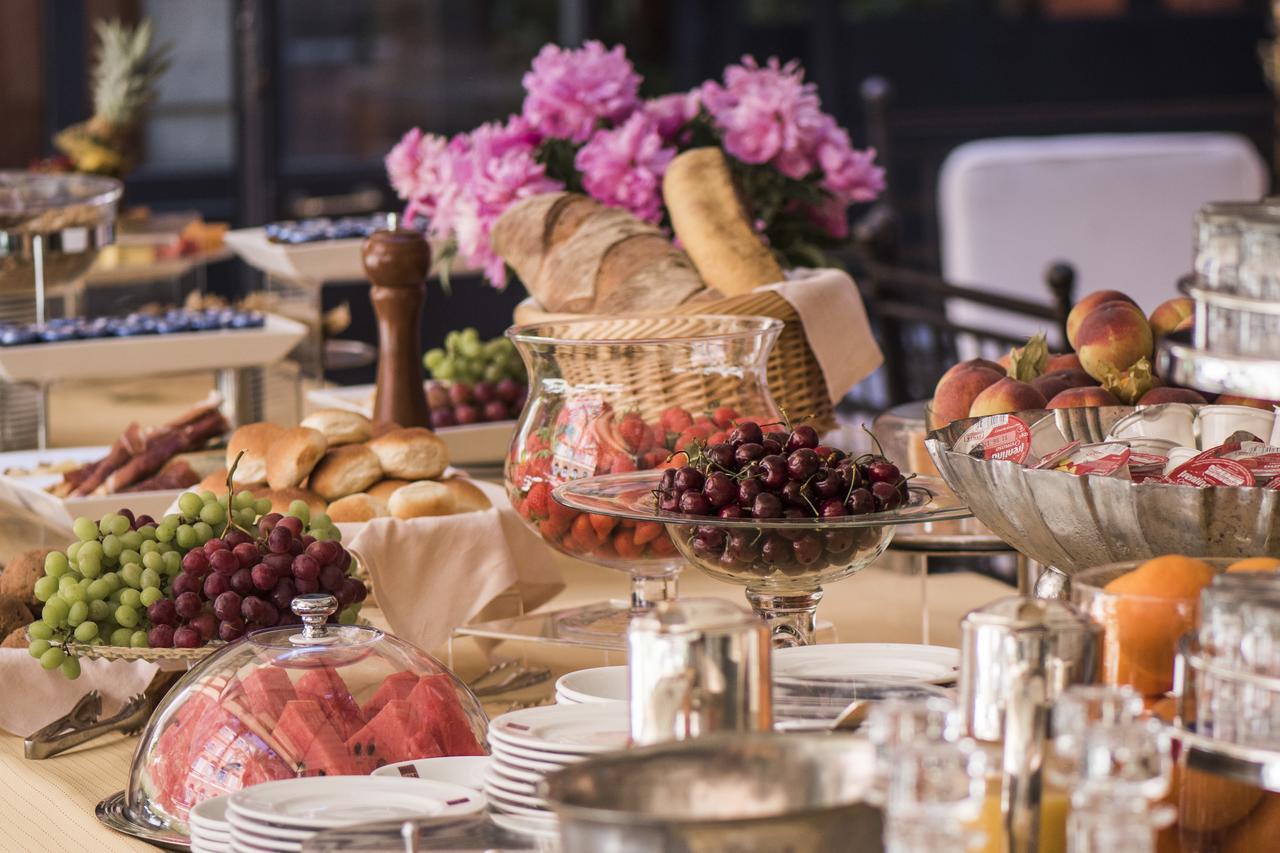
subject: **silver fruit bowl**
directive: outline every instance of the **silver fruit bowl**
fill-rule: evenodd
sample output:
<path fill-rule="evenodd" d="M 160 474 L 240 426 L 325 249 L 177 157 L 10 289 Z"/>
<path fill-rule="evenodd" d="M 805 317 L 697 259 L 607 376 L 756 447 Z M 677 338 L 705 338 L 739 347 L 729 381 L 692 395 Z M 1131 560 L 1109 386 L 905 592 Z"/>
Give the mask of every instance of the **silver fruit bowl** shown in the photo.
<path fill-rule="evenodd" d="M 965 430 L 980 418 L 959 420 L 931 433 L 925 444 L 945 481 L 983 524 L 1027 557 L 1070 575 L 1090 567 L 1172 553 L 1203 557 L 1280 556 L 1280 491 L 1257 488 L 1211 488 L 1145 483 L 1098 476 L 1079 476 L 1057 470 L 1033 470 L 1008 461 L 984 461 L 950 449 Z M 1032 426 L 1048 417 L 1067 441 L 1097 442 L 1104 439 L 1115 422 L 1134 411 L 1131 406 L 1022 411 L 1016 415 Z"/>

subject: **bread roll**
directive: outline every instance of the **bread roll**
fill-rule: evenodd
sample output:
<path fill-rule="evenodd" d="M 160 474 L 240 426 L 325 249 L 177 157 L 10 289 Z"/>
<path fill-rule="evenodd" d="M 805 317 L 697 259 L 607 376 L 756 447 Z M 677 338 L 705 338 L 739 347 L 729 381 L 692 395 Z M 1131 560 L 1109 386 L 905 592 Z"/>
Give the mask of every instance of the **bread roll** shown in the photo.
<path fill-rule="evenodd" d="M 394 430 L 368 442 L 366 446 L 375 454 L 385 473 L 391 477 L 413 480 L 435 479 L 443 473 L 448 464 L 447 448 L 443 440 L 430 430 L 418 427 Z"/>
<path fill-rule="evenodd" d="M 391 514 L 386 500 L 366 493 L 356 493 L 342 498 L 330 504 L 327 511 L 332 521 L 336 523 L 351 523 L 366 522 L 374 518 L 387 517 Z"/>
<path fill-rule="evenodd" d="M 59 549 L 47 548 L 40 548 L 23 551 L 14 556 L 0 575 L 0 596 L 10 596 L 24 602 L 34 602 L 34 583 L 44 575 L 44 565 L 47 555 Z"/>
<path fill-rule="evenodd" d="M 395 478 L 388 478 L 380 481 L 366 490 L 367 494 L 380 498 L 385 501 L 389 501 L 392 494 L 401 487 L 407 485 L 412 481 Z"/>
<path fill-rule="evenodd" d="M 325 435 L 318 430 L 304 426 L 286 429 L 268 450 L 267 483 L 273 490 L 299 486 L 305 480 L 328 449 Z"/>
<path fill-rule="evenodd" d="M 322 497 L 330 501 L 365 490 L 383 477 L 383 472 L 377 455 L 365 444 L 353 444 L 331 449 L 318 463 L 311 473 L 309 487 Z"/>
<path fill-rule="evenodd" d="M 452 489 L 436 481 L 424 480 L 401 487 L 395 492 L 388 503 L 392 515 L 397 518 L 404 519 L 428 516 L 440 516 L 452 514 L 458 510 Z"/>
<path fill-rule="evenodd" d="M 33 614 L 26 604 L 29 594 L 22 597 L 17 597 L 9 595 L 0 596 L 0 634 L 7 635 L 16 629 L 23 628 L 34 620 Z"/>
<path fill-rule="evenodd" d="M 309 428 L 322 432 L 330 447 L 365 442 L 372 437 L 372 422 L 362 414 L 342 409 L 329 408 L 316 411 L 302 420 L 300 426 Z"/>
<path fill-rule="evenodd" d="M 268 421 L 243 425 L 234 431 L 230 439 L 226 451 L 226 466 L 229 470 L 242 450 L 244 454 L 235 470 L 234 481 L 235 485 L 245 485 L 267 482 L 267 458 L 270 447 L 285 430 L 281 427 Z"/>
<path fill-rule="evenodd" d="M 0 648 L 8 648 L 25 649 L 29 647 L 30 642 L 26 635 L 26 625 L 14 629 L 8 634 L 0 644 Z"/>
<path fill-rule="evenodd" d="M 225 494 L 227 487 L 227 468 L 220 468 L 206 476 L 196 485 L 188 490 L 199 493 L 205 491 L 212 491 L 219 495 Z M 265 482 L 249 483 L 236 482 L 238 487 L 252 491 L 265 487 Z"/>
<path fill-rule="evenodd" d="M 491 508 L 492 504 L 484 492 L 466 477 L 456 476 L 438 481 L 450 491 L 454 499 L 456 507 L 456 512 L 469 512 Z"/>
<path fill-rule="evenodd" d="M 270 512 L 285 514 L 293 501 L 300 500 L 306 503 L 312 515 L 325 512 L 327 507 L 327 501 L 310 489 L 299 487 L 291 487 L 280 489 L 272 489 L 264 486 L 253 490 L 255 498 L 268 498 L 271 502 Z"/>

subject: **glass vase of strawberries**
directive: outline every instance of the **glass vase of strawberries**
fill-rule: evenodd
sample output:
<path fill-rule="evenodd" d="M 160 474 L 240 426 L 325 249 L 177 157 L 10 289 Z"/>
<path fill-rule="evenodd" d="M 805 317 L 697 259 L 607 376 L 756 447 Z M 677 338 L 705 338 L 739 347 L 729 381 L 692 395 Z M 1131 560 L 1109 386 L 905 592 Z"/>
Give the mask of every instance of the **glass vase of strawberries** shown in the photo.
<path fill-rule="evenodd" d="M 767 356 L 783 325 L 767 317 L 698 315 L 655 317 L 608 317 L 546 322 L 514 327 L 507 332 L 525 361 L 529 376 L 529 396 L 506 460 L 505 478 L 510 500 L 522 517 L 552 546 L 573 557 L 626 572 L 632 576 L 631 609 L 643 609 L 656 600 L 675 597 L 675 579 L 684 562 L 661 523 L 629 520 L 571 510 L 552 499 L 551 490 L 563 482 L 590 476 L 652 469 L 674 464 L 672 455 L 692 445 L 723 440 L 740 420 L 773 421 L 780 417 L 765 383 Z"/>

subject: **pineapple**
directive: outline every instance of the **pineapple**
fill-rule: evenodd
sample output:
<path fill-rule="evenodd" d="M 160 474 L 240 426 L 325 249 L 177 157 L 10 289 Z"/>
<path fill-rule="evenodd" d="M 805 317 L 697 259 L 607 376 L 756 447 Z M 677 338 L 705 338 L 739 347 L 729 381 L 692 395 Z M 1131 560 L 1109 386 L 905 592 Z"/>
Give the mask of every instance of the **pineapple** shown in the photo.
<path fill-rule="evenodd" d="M 142 120 L 146 107 L 155 98 L 155 82 L 170 65 L 169 45 L 152 50 L 153 29 L 150 20 L 145 20 L 135 28 L 113 19 L 94 22 L 99 44 L 92 80 L 94 112 L 90 120 L 70 126 L 56 135 L 54 144 L 70 157 L 77 171 L 121 177 L 132 166 L 135 156 L 133 137 Z"/>

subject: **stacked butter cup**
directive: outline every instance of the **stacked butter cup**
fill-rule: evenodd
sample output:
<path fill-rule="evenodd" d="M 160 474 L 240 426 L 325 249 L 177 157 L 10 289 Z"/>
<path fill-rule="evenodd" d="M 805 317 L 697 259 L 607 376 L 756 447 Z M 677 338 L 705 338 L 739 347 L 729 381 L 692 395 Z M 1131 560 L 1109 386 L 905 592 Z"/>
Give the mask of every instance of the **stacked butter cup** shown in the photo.
<path fill-rule="evenodd" d="M 230 825 L 227 820 L 227 796 L 220 796 L 203 801 L 191 809 L 188 817 L 192 853 L 230 853 L 232 841 Z"/>
<path fill-rule="evenodd" d="M 399 820 L 474 813 L 483 809 L 483 802 L 474 791 L 461 786 L 419 779 L 364 776 L 331 776 L 299 778 L 261 784 L 244 789 L 226 798 L 226 819 L 230 827 L 230 850 L 236 853 L 294 853 L 302 850 L 303 842 L 322 830 L 381 820 Z"/>
<path fill-rule="evenodd" d="M 495 822 L 509 829 L 537 834 L 555 834 L 556 820 L 536 789 L 545 775 L 599 754 L 625 749 L 629 738 L 629 711 L 627 702 L 595 702 L 578 704 L 562 704 L 516 710 L 495 718 L 489 725 L 489 739 L 493 759 L 486 772 L 484 792 Z"/>

